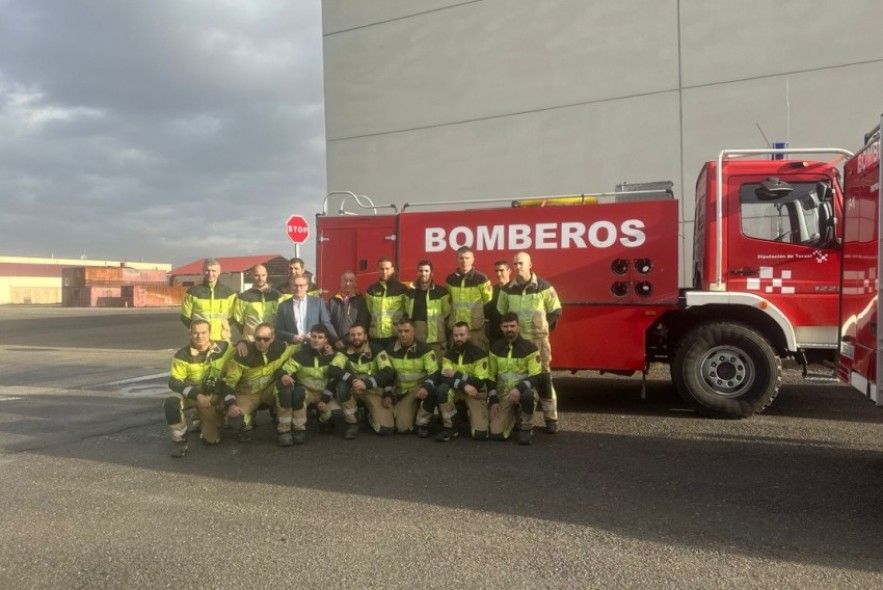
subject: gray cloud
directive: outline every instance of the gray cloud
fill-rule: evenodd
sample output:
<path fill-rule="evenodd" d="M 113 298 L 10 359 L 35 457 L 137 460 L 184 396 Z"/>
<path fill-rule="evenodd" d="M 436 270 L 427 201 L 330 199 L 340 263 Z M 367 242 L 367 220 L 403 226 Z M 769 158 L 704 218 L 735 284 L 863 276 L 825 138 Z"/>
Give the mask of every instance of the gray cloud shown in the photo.
<path fill-rule="evenodd" d="M 293 250 L 284 233 L 284 222 L 293 211 L 311 216 L 320 209 L 325 187 L 320 1 L 168 0 L 125 2 L 90 0 L 0 0 L 0 190 L 4 210 L 0 220 L 0 252 L 6 255 L 137 259 L 181 263 L 201 257 L 267 253 L 291 254 Z"/>

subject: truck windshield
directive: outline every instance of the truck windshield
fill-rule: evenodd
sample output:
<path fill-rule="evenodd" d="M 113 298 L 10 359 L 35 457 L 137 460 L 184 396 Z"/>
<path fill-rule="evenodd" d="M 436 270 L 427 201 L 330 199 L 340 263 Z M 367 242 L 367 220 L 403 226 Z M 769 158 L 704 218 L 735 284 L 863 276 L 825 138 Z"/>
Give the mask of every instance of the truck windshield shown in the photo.
<path fill-rule="evenodd" d="M 807 245 L 817 247 L 825 245 L 830 239 L 830 230 L 833 226 L 832 213 L 832 204 L 828 201 L 823 201 L 819 194 L 825 187 L 824 183 L 808 182 L 804 183 L 791 183 L 794 189 L 791 193 L 774 200 L 761 200 L 755 192 L 760 186 L 759 182 L 742 184 L 740 191 L 741 225 L 743 234 L 748 237 L 757 239 Z"/>

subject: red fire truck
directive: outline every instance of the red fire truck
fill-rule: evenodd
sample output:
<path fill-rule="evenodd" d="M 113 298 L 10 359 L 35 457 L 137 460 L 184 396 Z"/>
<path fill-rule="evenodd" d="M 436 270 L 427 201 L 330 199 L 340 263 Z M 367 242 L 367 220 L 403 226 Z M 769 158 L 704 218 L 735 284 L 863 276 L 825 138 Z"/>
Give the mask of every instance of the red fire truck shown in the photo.
<path fill-rule="evenodd" d="M 881 238 L 883 234 L 883 224 L 881 191 L 880 142 L 881 127 L 879 125 L 865 136 L 865 145 L 844 167 L 844 184 L 845 198 L 841 320 L 841 339 L 838 369 L 840 379 L 852 385 L 879 405 L 883 405 L 883 396 L 878 390 L 877 368 L 883 364 L 883 348 L 877 326 L 881 304 L 878 294 L 883 261 Z"/>
<path fill-rule="evenodd" d="M 621 373 L 646 372 L 651 362 L 670 362 L 673 381 L 679 393 L 703 415 L 740 419 L 761 411 L 777 396 L 781 381 L 781 358 L 792 357 L 802 364 L 834 358 L 838 347 L 838 307 L 840 280 L 842 197 L 838 165 L 852 153 L 832 147 L 795 150 L 725 150 L 704 165 L 697 179 L 693 250 L 692 287 L 679 289 L 679 204 L 669 187 L 622 185 L 616 192 L 522 200 L 465 201 L 407 204 L 399 212 L 395 205 L 377 205 L 366 196 L 348 192 L 330 193 L 318 218 L 317 266 L 320 285 L 336 285 L 343 270 L 354 269 L 362 289 L 376 280 L 376 260 L 383 255 L 395 260 L 401 280 L 412 281 L 418 260 L 432 260 L 438 281 L 456 267 L 456 249 L 467 244 L 476 252 L 476 267 L 489 274 L 496 260 L 509 260 L 521 250 L 531 254 L 534 272 L 554 285 L 564 308 L 562 320 L 552 334 L 553 368 L 561 370 L 596 370 Z M 782 159 L 787 151 L 790 157 L 813 154 L 835 158 L 831 161 Z M 340 200 L 338 211 L 328 211 L 331 203 Z M 433 211 L 415 211 L 429 205 Z"/>

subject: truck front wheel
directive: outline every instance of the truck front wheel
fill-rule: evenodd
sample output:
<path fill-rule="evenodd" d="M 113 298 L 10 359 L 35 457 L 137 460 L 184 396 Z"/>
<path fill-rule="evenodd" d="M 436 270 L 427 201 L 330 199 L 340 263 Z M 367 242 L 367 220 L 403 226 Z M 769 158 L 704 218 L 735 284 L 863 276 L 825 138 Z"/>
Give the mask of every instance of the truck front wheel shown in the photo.
<path fill-rule="evenodd" d="M 781 382 L 781 362 L 767 339 L 746 325 L 723 322 L 702 324 L 686 334 L 676 352 L 672 366 L 672 379 L 680 395 L 702 415 L 720 418 L 744 418 L 763 411 L 773 400 L 778 393 Z"/>

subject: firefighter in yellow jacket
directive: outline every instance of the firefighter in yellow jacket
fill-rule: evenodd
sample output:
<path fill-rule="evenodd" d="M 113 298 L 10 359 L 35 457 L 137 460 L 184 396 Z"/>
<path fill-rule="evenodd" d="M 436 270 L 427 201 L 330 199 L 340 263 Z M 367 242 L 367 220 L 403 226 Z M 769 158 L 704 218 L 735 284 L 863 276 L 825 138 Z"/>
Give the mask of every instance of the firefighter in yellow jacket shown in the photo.
<path fill-rule="evenodd" d="M 488 341 L 484 311 L 484 305 L 491 301 L 493 294 L 493 288 L 488 277 L 474 268 L 474 254 L 470 247 L 464 246 L 457 250 L 458 269 L 446 277 L 445 284 L 447 289 L 451 296 L 452 311 L 448 317 L 448 327 L 452 329 L 454 324 L 458 322 L 466 322 L 470 328 L 470 340 L 484 350 L 488 350 Z"/>
<path fill-rule="evenodd" d="M 384 389 L 394 383 L 395 373 L 386 351 L 377 344 L 368 341 L 366 329 L 360 323 L 349 327 L 345 349 L 341 352 L 347 359 L 346 367 L 339 367 L 334 364 L 329 368 L 329 375 L 337 381 L 337 398 L 340 404 L 346 404 L 350 398 L 355 397 L 357 401 L 361 400 L 367 407 L 370 425 L 377 434 L 384 436 L 393 434 L 395 425 L 391 395 L 384 397 Z"/>
<path fill-rule="evenodd" d="M 173 394 L 164 400 L 164 409 L 172 440 L 171 458 L 181 458 L 187 453 L 187 426 L 184 410 L 194 408 L 202 422 L 201 439 L 208 444 L 217 444 L 220 440 L 220 434 L 223 421 L 222 398 L 219 385 L 226 366 L 234 351 L 234 347 L 225 341 L 214 341 L 210 336 L 210 326 L 207 320 L 196 320 L 190 323 L 190 343 L 176 352 L 173 358 L 170 371 L 169 386 Z"/>
<path fill-rule="evenodd" d="M 401 319 L 397 325 L 397 341 L 386 350 L 395 371 L 395 383 L 391 391 L 386 393 L 387 397 L 392 397 L 396 431 L 403 435 L 416 429 L 417 436 L 424 438 L 429 436 L 428 424 L 437 404 L 436 387 L 439 375 L 439 367 L 435 353 L 427 344 L 416 340 L 413 322 L 409 319 Z"/>
<path fill-rule="evenodd" d="M 268 323 L 260 323 L 254 328 L 253 341 L 247 343 L 244 356 L 235 355 L 228 365 L 226 373 L 221 383 L 229 426 L 238 431 L 238 441 L 243 442 L 250 441 L 254 426 L 253 417 L 257 410 L 263 408 L 274 408 L 277 404 L 276 373 L 292 354 L 294 347 L 286 345 L 283 340 L 275 340 L 273 326 Z"/>
<path fill-rule="evenodd" d="M 537 390 L 545 421 L 545 433 L 555 434 L 558 429 L 557 396 L 552 382 L 551 369 L 552 352 L 549 337 L 550 333 L 556 326 L 562 313 L 561 303 L 553 286 L 533 273 L 531 259 L 525 251 L 514 255 L 513 264 L 516 277 L 501 290 L 498 303 L 498 311 L 502 314 L 510 311 L 516 313 L 519 319 L 521 336 L 534 344 L 539 351 L 543 373 L 537 378 Z"/>
<path fill-rule="evenodd" d="M 254 333 L 257 325 L 264 322 L 273 325 L 279 304 L 282 299 L 282 295 L 278 290 L 271 288 L 267 280 L 268 276 L 266 266 L 259 264 L 252 268 L 252 287 L 237 295 L 231 314 L 231 321 L 238 329 L 244 340 L 253 341 Z"/>
<path fill-rule="evenodd" d="M 382 257 L 378 260 L 377 267 L 379 280 L 368 287 L 365 293 L 366 304 L 370 315 L 370 322 L 369 336 L 371 340 L 386 348 L 396 340 L 396 323 L 403 317 L 406 307 L 406 287 L 395 278 L 395 267 L 391 259 L 386 257 Z"/>
<path fill-rule="evenodd" d="M 182 300 L 180 315 L 180 319 L 188 328 L 194 320 L 205 320 L 210 323 L 211 331 L 211 338 L 215 341 L 227 341 L 231 340 L 230 320 L 237 293 L 231 288 L 219 283 L 221 271 L 220 263 L 215 259 L 205 259 L 203 266 L 203 282 L 188 289 Z"/>
<path fill-rule="evenodd" d="M 447 342 L 446 333 L 446 321 L 451 309 L 451 299 L 447 290 L 433 281 L 433 266 L 430 260 L 420 260 L 417 264 L 417 278 L 407 290 L 406 295 L 406 314 L 414 323 L 416 339 L 425 342 L 435 351 L 436 356 L 440 359 Z"/>
<path fill-rule="evenodd" d="M 473 344 L 469 339 L 469 326 L 464 322 L 457 322 L 453 328 L 451 345 L 443 356 L 440 380 L 437 390 L 437 396 L 444 429 L 436 436 L 436 441 L 446 442 L 458 436 L 458 430 L 456 422 L 456 402 L 465 402 L 468 412 L 472 437 L 477 440 L 486 440 L 489 434 L 486 381 L 488 377 L 488 353 Z"/>
<path fill-rule="evenodd" d="M 343 354 L 333 352 L 329 343 L 330 332 L 326 326 L 320 323 L 310 327 L 308 342 L 290 356 L 277 373 L 277 381 L 279 408 L 278 445 L 285 447 L 304 443 L 306 439 L 307 408 L 308 404 L 315 404 L 319 415 L 320 429 L 333 426 L 331 411 L 342 408 L 347 427 L 343 438 L 354 439 L 358 430 L 355 398 L 340 404 L 333 398 L 336 384 L 329 371 L 331 366 L 345 367 L 347 360 Z"/>
<path fill-rule="evenodd" d="M 488 357 L 489 362 L 488 375 L 488 403 L 490 423 L 490 437 L 494 440 L 506 440 L 514 429 L 519 413 L 521 418 L 521 429 L 519 437 L 519 445 L 530 445 L 532 441 L 533 417 L 536 401 L 536 382 L 542 371 L 539 353 L 535 345 L 520 335 L 518 315 L 513 312 L 505 312 L 501 318 L 501 328 L 505 337 L 492 345 Z"/>

